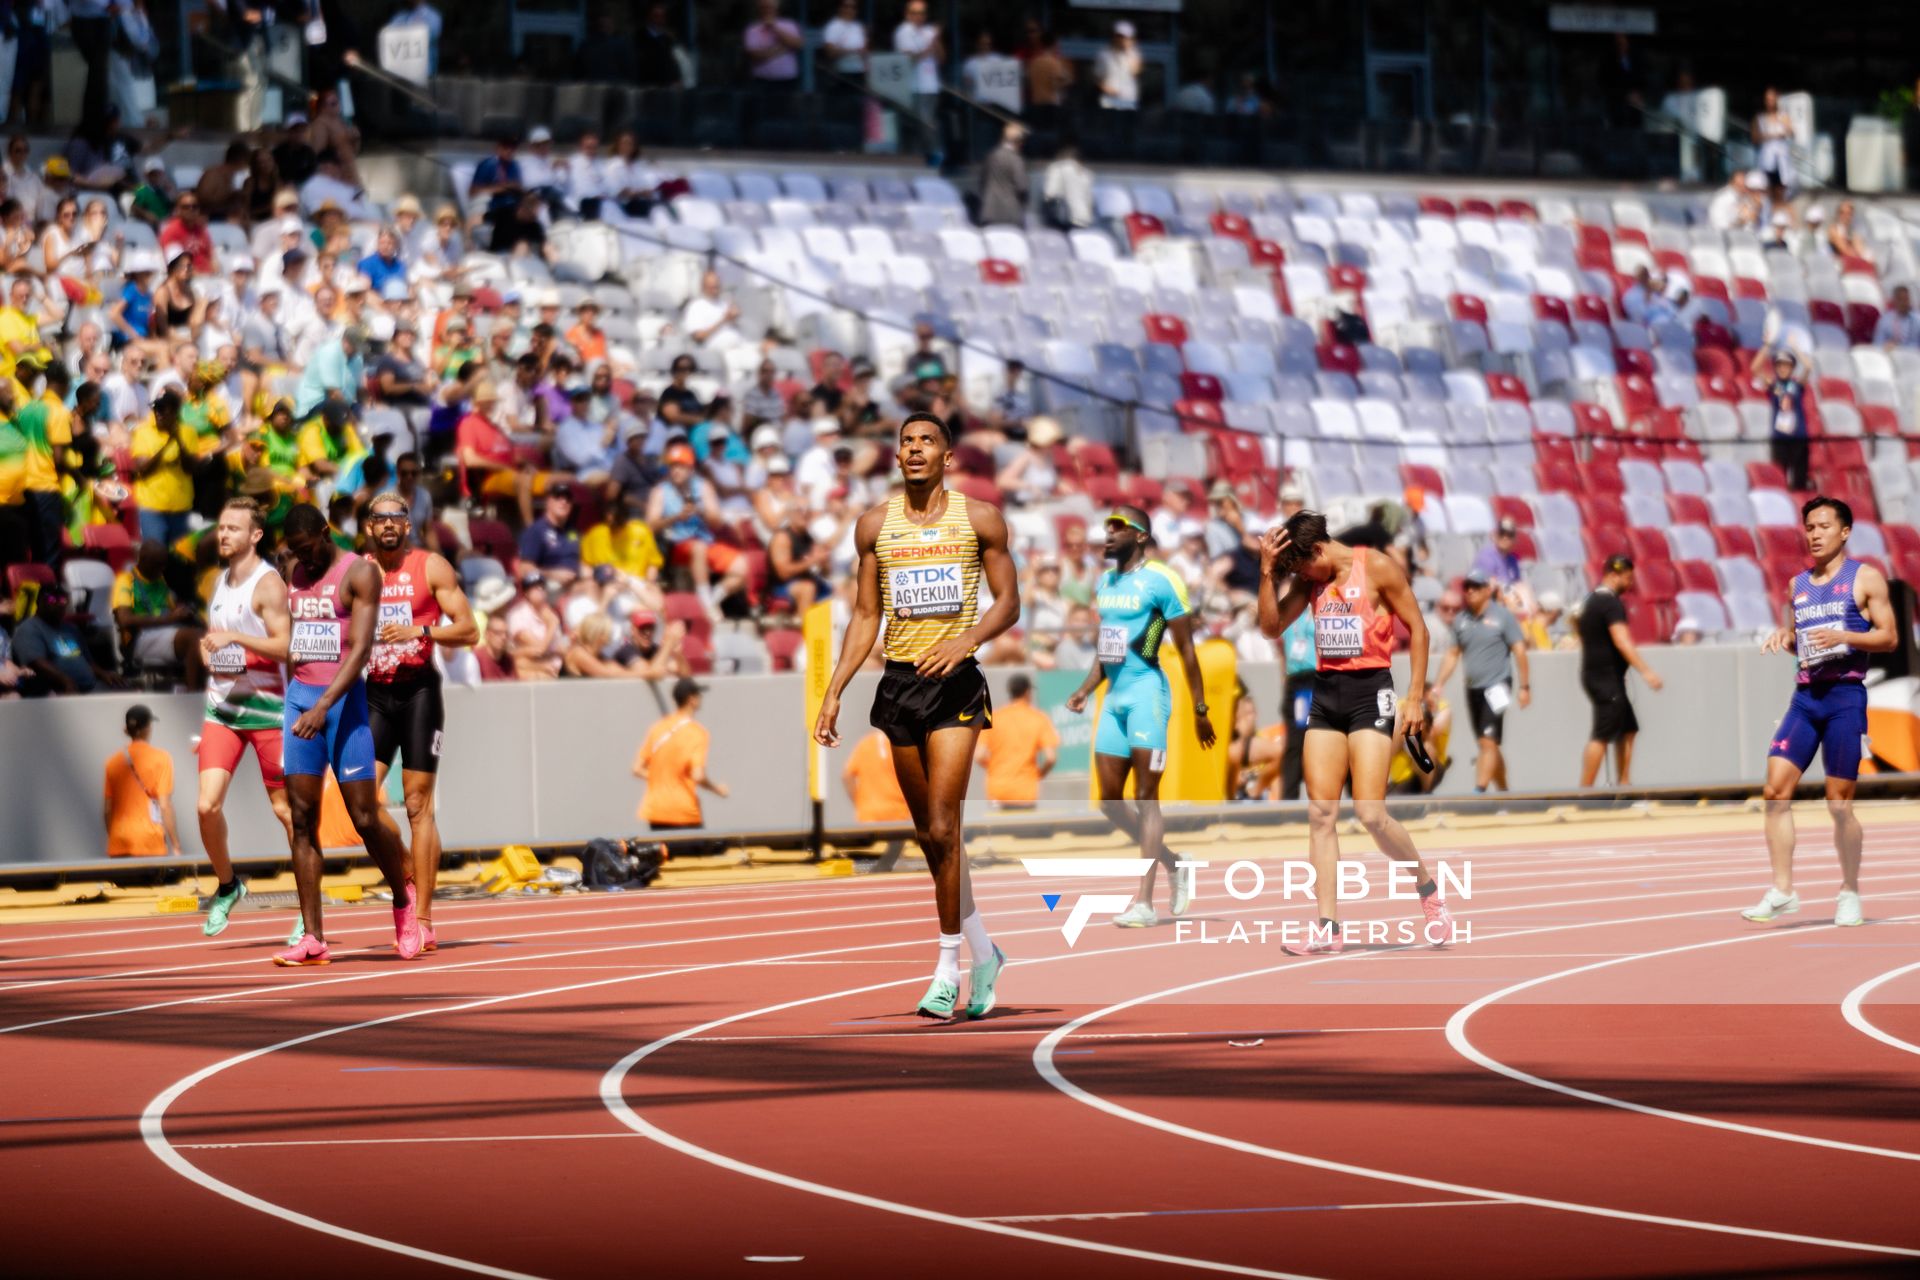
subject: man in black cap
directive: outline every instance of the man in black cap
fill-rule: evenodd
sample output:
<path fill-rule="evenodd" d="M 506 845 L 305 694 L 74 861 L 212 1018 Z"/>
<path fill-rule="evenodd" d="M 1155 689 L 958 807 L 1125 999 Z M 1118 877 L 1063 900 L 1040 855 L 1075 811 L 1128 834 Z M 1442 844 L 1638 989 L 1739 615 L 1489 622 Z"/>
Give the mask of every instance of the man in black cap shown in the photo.
<path fill-rule="evenodd" d="M 1581 681 L 1593 708 L 1592 730 L 1583 755 L 1580 786 L 1591 787 L 1597 778 L 1609 744 L 1614 745 L 1617 787 L 1630 786 L 1630 764 L 1638 723 L 1626 693 L 1625 676 L 1629 668 L 1638 671 L 1655 692 L 1664 684 L 1638 653 L 1631 636 L 1622 596 L 1634 587 L 1634 563 L 1627 555 L 1615 554 L 1606 563 L 1603 579 L 1581 606 L 1577 622 L 1582 649 Z"/>
<path fill-rule="evenodd" d="M 150 743 L 154 714 L 147 705 L 137 704 L 126 711 L 124 725 L 129 743 L 107 759 L 104 774 L 103 819 L 107 832 L 106 851 L 109 857 L 178 855 L 182 853 L 172 801 L 173 767 L 169 754 Z"/>
<path fill-rule="evenodd" d="M 1502 747 L 1505 714 L 1512 705 L 1528 706 L 1531 699 L 1526 640 L 1515 617 L 1496 597 L 1494 581 L 1477 567 L 1463 579 L 1465 606 L 1450 623 L 1455 645 L 1447 651 L 1437 680 L 1429 687 L 1437 695 L 1464 657 L 1468 713 L 1478 742 L 1475 791 L 1508 790 Z"/>
<path fill-rule="evenodd" d="M 676 680 L 672 692 L 676 710 L 651 726 L 633 763 L 633 775 L 643 780 L 646 790 L 637 815 L 654 831 L 697 828 L 703 826 L 703 813 L 698 792 L 703 788 L 724 799 L 729 793 L 725 785 L 708 777 L 706 769 L 710 733 L 695 718 L 707 687 L 687 676 Z"/>

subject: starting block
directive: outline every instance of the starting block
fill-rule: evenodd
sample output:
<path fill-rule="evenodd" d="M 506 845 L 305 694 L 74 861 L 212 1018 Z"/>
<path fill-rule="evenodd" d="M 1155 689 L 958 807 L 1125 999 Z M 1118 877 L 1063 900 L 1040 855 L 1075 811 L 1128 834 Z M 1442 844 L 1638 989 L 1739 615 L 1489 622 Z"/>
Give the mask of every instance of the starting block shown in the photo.
<path fill-rule="evenodd" d="M 504 847 L 499 858 L 486 864 L 482 869 L 481 880 L 488 894 L 496 894 L 540 880 L 544 874 L 542 866 L 530 847 L 522 845 Z"/>
<path fill-rule="evenodd" d="M 159 898 L 155 905 L 155 912 L 164 914 L 191 913 L 199 909 L 199 897 L 189 895 L 171 895 Z"/>
<path fill-rule="evenodd" d="M 363 887 L 356 883 L 343 883 L 334 885 L 324 885 L 322 891 L 329 900 L 338 903 L 357 903 L 364 899 Z"/>

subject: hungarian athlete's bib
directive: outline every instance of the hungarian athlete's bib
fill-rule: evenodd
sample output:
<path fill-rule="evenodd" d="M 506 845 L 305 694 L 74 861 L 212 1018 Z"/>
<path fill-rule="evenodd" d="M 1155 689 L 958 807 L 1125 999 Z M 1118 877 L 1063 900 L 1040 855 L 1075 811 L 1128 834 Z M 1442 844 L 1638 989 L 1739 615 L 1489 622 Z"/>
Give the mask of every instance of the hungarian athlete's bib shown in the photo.
<path fill-rule="evenodd" d="M 1119 664 L 1125 661 L 1128 645 L 1127 630 L 1123 625 L 1100 625 L 1097 641 L 1097 658 L 1100 663 L 1110 665 Z"/>
<path fill-rule="evenodd" d="M 220 675 L 236 675 L 244 672 L 246 660 L 245 650 L 237 644 L 231 643 L 216 650 L 211 657 L 208 664 L 210 672 Z"/>
<path fill-rule="evenodd" d="M 339 619 L 294 620 L 291 633 L 290 662 L 296 664 L 305 662 L 338 661 L 343 653 L 343 626 Z"/>
<path fill-rule="evenodd" d="M 895 616 L 902 619 L 959 616 L 964 610 L 964 580 L 961 566 L 957 564 L 892 567 L 889 572 L 890 597 Z"/>

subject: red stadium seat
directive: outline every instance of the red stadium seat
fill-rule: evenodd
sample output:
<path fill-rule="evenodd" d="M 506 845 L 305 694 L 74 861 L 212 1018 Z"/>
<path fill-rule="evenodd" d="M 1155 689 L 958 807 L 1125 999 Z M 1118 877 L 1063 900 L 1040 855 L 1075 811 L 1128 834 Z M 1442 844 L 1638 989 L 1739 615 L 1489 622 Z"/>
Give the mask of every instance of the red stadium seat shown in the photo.
<path fill-rule="evenodd" d="M 1662 530 L 1633 525 L 1625 530 L 1629 551 L 1637 565 L 1645 566 L 1655 563 L 1666 564 L 1670 559 L 1670 547 Z"/>
<path fill-rule="evenodd" d="M 1712 320 L 1704 318 L 1696 323 L 1695 330 L 1696 349 L 1716 349 L 1729 352 L 1737 347 L 1737 336 L 1724 326 Z"/>
<path fill-rule="evenodd" d="M 1491 202 L 1482 198 L 1470 197 L 1462 200 L 1457 204 L 1458 216 L 1469 217 L 1493 218 L 1497 216 L 1497 210 Z"/>
<path fill-rule="evenodd" d="M 1739 389 L 1732 379 L 1722 374 L 1703 373 L 1696 374 L 1696 381 L 1700 397 L 1704 400 L 1715 400 L 1730 404 L 1737 404 L 1741 398 Z"/>
<path fill-rule="evenodd" d="M 1099 477 L 1117 478 L 1120 470 L 1117 458 L 1108 444 L 1094 441 L 1076 440 L 1067 448 L 1068 461 L 1083 482 Z"/>
<path fill-rule="evenodd" d="M 1188 338 L 1188 329 L 1180 317 L 1166 314 L 1149 312 L 1142 316 L 1142 322 L 1147 342 L 1167 344 L 1177 347 L 1184 345 Z"/>
<path fill-rule="evenodd" d="M 1575 440 L 1564 437 L 1535 435 L 1533 439 L 1536 461 L 1573 465 L 1579 461 L 1579 450 Z"/>
<path fill-rule="evenodd" d="M 1348 290 L 1358 293 L 1364 291 L 1368 286 L 1368 274 L 1363 268 L 1349 264 L 1338 264 L 1328 268 L 1327 275 L 1329 288 L 1335 290 Z"/>
<path fill-rule="evenodd" d="M 1672 601 L 1680 590 L 1679 578 L 1672 564 L 1664 559 L 1655 560 L 1643 556 L 1639 550 L 1631 551 L 1636 565 L 1636 590 L 1652 601 Z M 1634 530 L 1630 533 L 1646 532 L 1641 530 Z M 1664 551 L 1664 540 L 1660 541 Z"/>
<path fill-rule="evenodd" d="M 1887 525 L 1883 530 L 1883 535 L 1890 551 L 1898 557 L 1920 557 L 1920 530 L 1909 524 Z"/>
<path fill-rule="evenodd" d="M 1592 294 L 1581 294 L 1575 297 L 1573 310 L 1575 318 L 1605 325 L 1611 323 L 1612 311 L 1606 299 Z"/>
<path fill-rule="evenodd" d="M 1574 228 L 1577 246 L 1583 248 L 1599 249 L 1611 254 L 1611 237 L 1605 228 L 1591 224 L 1577 223 Z"/>
<path fill-rule="evenodd" d="M 1636 420 L 1647 415 L 1658 406 L 1658 396 L 1649 377 L 1639 374 L 1623 374 L 1616 381 L 1625 419 L 1629 426 Z"/>
<path fill-rule="evenodd" d="M 1183 399 L 1173 406 L 1176 416 L 1180 419 L 1183 430 L 1192 431 L 1224 426 L 1224 419 L 1217 401 Z"/>
<path fill-rule="evenodd" d="M 1274 270 L 1284 265 L 1286 258 L 1284 247 L 1275 241 L 1264 239 L 1256 239 L 1250 242 L 1249 251 L 1250 265 L 1256 268 Z"/>
<path fill-rule="evenodd" d="M 1605 407 L 1589 402 L 1576 402 L 1571 406 L 1576 422 L 1578 434 L 1587 437 L 1608 437 L 1617 434 L 1616 427 Z"/>
<path fill-rule="evenodd" d="M 1754 559 L 1759 558 L 1757 545 L 1751 530 L 1740 526 L 1712 525 L 1712 532 L 1718 553 L 1722 556 L 1744 556 Z"/>
<path fill-rule="evenodd" d="M 1673 524 L 1696 524 L 1704 526 L 1711 524 L 1710 506 L 1702 495 L 1679 493 L 1667 493 L 1666 498 L 1670 518 Z"/>
<path fill-rule="evenodd" d="M 1901 433 L 1898 412 L 1889 406 L 1872 404 L 1858 406 L 1865 431 L 1870 435 L 1879 436 L 1897 436 Z"/>
<path fill-rule="evenodd" d="M 1453 203 L 1445 198 L 1431 195 L 1421 195 L 1418 199 L 1419 209 L 1422 214 L 1452 219 L 1458 215 Z"/>
<path fill-rule="evenodd" d="M 1764 301 L 1769 300 L 1769 294 L 1764 282 L 1758 279 L 1747 277 L 1736 277 L 1733 282 L 1733 291 L 1736 299 L 1748 299 Z"/>
<path fill-rule="evenodd" d="M 1539 551 L 1530 531 L 1521 528 L 1515 533 L 1514 554 L 1523 561 L 1537 561 L 1539 557 Z"/>
<path fill-rule="evenodd" d="M 704 639 L 710 636 L 712 628 L 711 618 L 697 594 L 690 592 L 668 592 L 663 599 L 663 619 L 668 622 L 679 621 L 685 624 L 689 638 L 696 636 Z"/>
<path fill-rule="evenodd" d="M 1110 475 L 1099 475 L 1090 478 L 1083 482 L 1084 491 L 1089 498 L 1102 507 L 1111 507 L 1127 502 L 1126 491 L 1117 478 Z"/>
<path fill-rule="evenodd" d="M 1695 296 L 1714 299 L 1724 303 L 1731 302 L 1730 292 L 1726 282 L 1714 277 L 1695 275 L 1693 279 Z"/>
<path fill-rule="evenodd" d="M 1209 373 L 1186 372 L 1182 374 L 1180 379 L 1184 397 L 1195 400 L 1220 401 L 1225 399 L 1225 390 L 1218 377 Z"/>
<path fill-rule="evenodd" d="M 1497 520 L 1513 520 L 1521 529 L 1531 529 L 1534 525 L 1534 516 L 1531 506 L 1522 498 L 1511 495 L 1498 495 L 1489 500 L 1493 514 Z M 1920 547 L 1915 547 L 1916 553 L 1920 555 Z"/>
<path fill-rule="evenodd" d="M 1583 524 L 1598 536 L 1618 541 L 1621 531 L 1627 527 L 1628 520 L 1623 503 L 1619 495 L 1584 491 L 1575 495 L 1575 500 L 1581 511 Z"/>
<path fill-rule="evenodd" d="M 979 263 L 982 283 L 996 285 L 1019 285 L 1022 281 L 1022 273 L 1015 263 L 1003 259 L 985 258 Z"/>
<path fill-rule="evenodd" d="M 1650 379 L 1656 372 L 1656 365 L 1651 352 L 1632 348 L 1617 348 L 1614 353 L 1617 373 L 1621 375 L 1639 375 Z"/>
<path fill-rule="evenodd" d="M 1450 296 L 1449 305 L 1453 318 L 1485 325 L 1488 319 L 1485 302 L 1479 297 L 1467 294 L 1456 293 Z"/>
<path fill-rule="evenodd" d="M 1560 492 L 1574 494 L 1582 492 L 1584 487 L 1574 465 L 1566 462 L 1542 462 L 1537 464 L 1535 470 L 1536 480 L 1542 492 Z"/>
<path fill-rule="evenodd" d="M 1585 493 L 1619 495 L 1625 492 L 1624 481 L 1616 464 L 1608 461 L 1596 459 L 1581 467 L 1581 491 Z M 1625 524 L 1624 515 L 1620 523 Z"/>
<path fill-rule="evenodd" d="M 1715 569 L 1710 563 L 1696 560 L 1674 561 L 1680 589 L 1688 592 L 1703 591 L 1717 592 L 1719 588 Z"/>
<path fill-rule="evenodd" d="M 7 566 L 6 583 L 9 596 L 15 595 L 28 583 L 35 583 L 42 589 L 55 585 L 57 580 L 51 565 L 36 563 L 18 563 Z"/>
<path fill-rule="evenodd" d="M 798 627 L 770 627 L 764 634 L 764 641 L 770 660 L 771 670 L 778 672 L 791 671 L 796 668 L 796 659 L 804 643 L 804 633 Z"/>
<path fill-rule="evenodd" d="M 1002 493 L 993 481 L 982 477 L 960 476 L 952 478 L 952 487 L 972 500 L 998 506 L 1004 502 Z"/>
<path fill-rule="evenodd" d="M 1804 554 L 1804 545 L 1801 533 L 1797 530 L 1780 526 L 1760 526 L 1755 531 L 1762 560 L 1797 558 Z"/>
<path fill-rule="evenodd" d="M 499 520 L 481 517 L 471 517 L 468 523 L 468 535 L 472 549 L 480 554 L 497 560 L 512 573 L 516 564 L 518 544 L 508 526 Z"/>
<path fill-rule="evenodd" d="M 1557 322 L 1563 326 L 1570 326 L 1573 317 L 1566 301 L 1560 298 L 1535 293 L 1532 297 L 1533 314 L 1540 320 Z"/>
<path fill-rule="evenodd" d="M 1446 489 L 1444 480 L 1437 468 L 1428 465 L 1407 463 L 1401 465 L 1401 474 L 1404 485 L 1416 486 L 1424 490 L 1430 495 L 1444 495 Z"/>
<path fill-rule="evenodd" d="M 1356 347 L 1342 342 L 1325 343 L 1316 349 L 1320 366 L 1323 370 L 1356 376 L 1362 371 L 1362 360 Z"/>
<path fill-rule="evenodd" d="M 1485 375 L 1490 399 L 1498 401 L 1515 401 L 1521 403 L 1528 403 L 1530 398 L 1524 383 L 1514 375 L 1500 372 L 1490 372 Z"/>
<path fill-rule="evenodd" d="M 1211 474 L 1235 482 L 1260 476 L 1265 470 L 1266 462 L 1259 437 L 1250 433 L 1227 429 L 1209 430 L 1206 434 Z"/>
<path fill-rule="evenodd" d="M 1215 212 L 1210 221 L 1210 225 L 1217 236 L 1251 242 L 1255 238 L 1248 218 L 1240 214 L 1225 211 Z"/>
<path fill-rule="evenodd" d="M 1871 276 L 1877 275 L 1876 269 L 1872 262 L 1865 259 L 1847 255 L 1841 255 L 1841 269 L 1843 274 L 1861 274 Z"/>
<path fill-rule="evenodd" d="M 1126 494 L 1126 502 L 1150 511 L 1158 507 L 1163 500 L 1164 488 L 1160 481 L 1147 476 L 1135 474 L 1123 477 L 1122 481 Z"/>
<path fill-rule="evenodd" d="M 1684 275 L 1690 272 L 1691 268 L 1687 255 L 1683 251 L 1668 249 L 1659 249 L 1654 252 L 1655 262 L 1664 273 L 1678 272 Z"/>
<path fill-rule="evenodd" d="M 1850 381 L 1841 377 L 1822 376 L 1816 380 L 1816 394 L 1821 401 L 1840 401 L 1851 405 L 1856 403 L 1855 389 Z"/>
<path fill-rule="evenodd" d="M 83 547 L 104 557 L 111 568 L 117 573 L 125 570 L 135 558 L 136 549 L 132 536 L 123 524 L 85 526 L 83 537 Z"/>
<path fill-rule="evenodd" d="M 1861 302 L 1849 302 L 1846 307 L 1846 327 L 1851 341 L 1858 346 L 1871 344 L 1880 314 L 1879 309 L 1870 304 Z"/>
<path fill-rule="evenodd" d="M 1528 201 L 1510 198 L 1501 200 L 1498 206 L 1498 217 L 1517 220 L 1537 220 L 1537 212 Z"/>
<path fill-rule="evenodd" d="M 1809 316 L 1812 323 L 1832 325 L 1844 329 L 1846 321 L 1845 313 L 1841 305 L 1825 299 L 1812 299 L 1807 303 Z"/>
<path fill-rule="evenodd" d="M 1754 489 L 1787 489 L 1786 476 L 1779 466 L 1769 461 L 1749 461 L 1746 469 L 1750 487 Z"/>
<path fill-rule="evenodd" d="M 1158 217 L 1149 214 L 1131 213 L 1124 220 L 1124 226 L 1130 245 L 1136 248 L 1147 239 L 1166 236 L 1167 232 L 1165 225 Z"/>

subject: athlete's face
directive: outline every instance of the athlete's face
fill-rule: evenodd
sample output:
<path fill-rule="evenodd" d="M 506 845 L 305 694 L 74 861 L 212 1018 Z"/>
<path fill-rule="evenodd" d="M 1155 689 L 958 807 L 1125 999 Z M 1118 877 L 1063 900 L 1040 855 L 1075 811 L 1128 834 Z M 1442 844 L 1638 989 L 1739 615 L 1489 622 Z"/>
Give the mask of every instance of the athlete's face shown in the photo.
<path fill-rule="evenodd" d="M 1850 529 L 1841 524 L 1837 514 L 1832 508 L 1823 507 L 1816 510 L 1806 518 L 1803 528 L 1807 539 L 1809 552 L 1816 560 L 1826 560 L 1841 551 L 1850 533 Z"/>
<path fill-rule="evenodd" d="M 1120 520 L 1109 520 L 1105 526 L 1104 554 L 1107 559 L 1121 563 L 1129 558 L 1139 546 L 1144 535 L 1127 523 Z"/>
<path fill-rule="evenodd" d="M 943 433 L 929 422 L 913 422 L 901 430 L 897 459 L 903 477 L 909 481 L 938 481 L 943 477 L 945 468 L 950 459 L 950 448 Z"/>
<path fill-rule="evenodd" d="M 262 533 L 255 525 L 251 514 L 243 509 L 232 508 L 222 511 L 216 529 L 216 545 L 223 561 L 230 562 L 246 554 L 260 539 Z"/>
<path fill-rule="evenodd" d="M 289 552 L 302 567 L 311 574 L 321 573 L 330 562 L 334 548 L 330 538 L 323 532 L 291 533 L 286 536 L 286 545 Z"/>
<path fill-rule="evenodd" d="M 368 532 L 377 551 L 384 552 L 394 552 L 404 545 L 410 533 L 410 522 L 406 510 L 391 502 L 385 502 L 377 505 L 368 515 Z"/>

